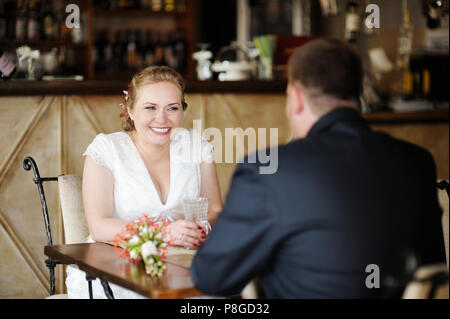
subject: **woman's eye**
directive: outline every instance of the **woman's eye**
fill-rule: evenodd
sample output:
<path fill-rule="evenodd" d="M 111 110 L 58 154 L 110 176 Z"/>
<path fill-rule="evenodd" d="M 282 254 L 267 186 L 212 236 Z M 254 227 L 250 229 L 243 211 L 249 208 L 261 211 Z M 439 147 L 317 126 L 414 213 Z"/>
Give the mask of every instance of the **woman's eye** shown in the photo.
<path fill-rule="evenodd" d="M 168 111 L 174 111 L 178 110 L 178 107 L 172 106 L 174 107 L 170 107 L 169 106 Z"/>
<path fill-rule="evenodd" d="M 154 110 L 157 109 L 153 106 L 148 106 L 144 108 L 150 110 Z"/>

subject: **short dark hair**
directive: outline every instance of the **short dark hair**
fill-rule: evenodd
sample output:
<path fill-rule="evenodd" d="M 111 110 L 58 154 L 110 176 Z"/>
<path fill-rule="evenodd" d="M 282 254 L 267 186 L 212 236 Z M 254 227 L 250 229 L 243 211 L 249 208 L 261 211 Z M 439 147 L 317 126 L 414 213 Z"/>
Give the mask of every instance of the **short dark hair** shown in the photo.
<path fill-rule="evenodd" d="M 359 97 L 362 92 L 363 69 L 361 60 L 358 54 L 350 47 L 346 44 L 338 40 L 330 39 L 318 39 L 307 43 L 296 50 L 289 59 L 288 77 L 291 82 L 298 82 L 307 89 L 315 89 L 319 91 L 319 94 L 333 97 L 344 100 L 351 100 L 355 99 L 359 102 Z"/>

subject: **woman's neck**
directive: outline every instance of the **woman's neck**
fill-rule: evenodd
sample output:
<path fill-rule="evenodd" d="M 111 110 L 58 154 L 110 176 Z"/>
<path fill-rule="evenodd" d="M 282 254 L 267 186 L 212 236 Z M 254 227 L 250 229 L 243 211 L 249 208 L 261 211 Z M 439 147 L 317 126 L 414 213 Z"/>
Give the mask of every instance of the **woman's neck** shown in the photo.
<path fill-rule="evenodd" d="M 139 151 L 146 159 L 153 160 L 159 160 L 166 157 L 170 155 L 170 143 L 165 145 L 156 145 L 146 142 L 139 138 L 139 136 L 135 130 L 128 133 L 129 134 L 136 146 Z"/>

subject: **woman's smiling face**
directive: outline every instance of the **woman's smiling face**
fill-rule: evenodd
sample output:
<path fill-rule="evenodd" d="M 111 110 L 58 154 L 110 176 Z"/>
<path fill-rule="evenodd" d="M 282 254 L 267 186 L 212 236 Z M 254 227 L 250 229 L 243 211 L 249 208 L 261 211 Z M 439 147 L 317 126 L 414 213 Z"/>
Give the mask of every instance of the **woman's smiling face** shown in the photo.
<path fill-rule="evenodd" d="M 175 129 L 181 126 L 183 119 L 184 112 L 182 106 L 182 93 L 178 86 L 172 82 L 164 81 L 145 85 L 138 89 L 136 102 L 132 110 L 130 108 L 128 111 L 133 121 L 138 137 L 144 141 L 156 145 L 162 146 L 170 143 L 171 136 L 175 133 Z"/>

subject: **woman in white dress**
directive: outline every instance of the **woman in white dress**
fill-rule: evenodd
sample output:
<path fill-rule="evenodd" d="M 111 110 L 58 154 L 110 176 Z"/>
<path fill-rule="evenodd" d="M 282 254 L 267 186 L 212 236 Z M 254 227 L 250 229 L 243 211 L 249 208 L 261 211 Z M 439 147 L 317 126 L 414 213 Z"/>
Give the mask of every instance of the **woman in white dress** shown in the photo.
<path fill-rule="evenodd" d="M 118 233 L 122 231 L 127 223 L 145 214 L 152 216 L 170 215 L 178 210 L 183 199 L 190 198 L 207 197 L 209 201 L 208 220 L 212 225 L 222 207 L 222 203 L 211 144 L 194 131 L 188 131 L 181 128 L 185 110 L 187 106 L 184 97 L 184 81 L 178 73 L 169 67 L 149 67 L 134 76 L 129 86 L 124 105 L 124 130 L 110 134 L 99 134 L 87 148 L 83 176 L 83 197 L 86 218 L 90 233 L 89 242 L 100 241 L 111 242 Z M 205 230 L 198 224 L 172 215 L 174 221 L 165 228 L 163 239 L 173 245 L 194 248 L 202 244 L 206 237 Z M 69 298 L 89 298 L 85 273 L 72 266 L 68 266 L 66 284 Z M 115 298 L 139 298 L 143 296 L 110 283 Z M 92 281 L 94 298 L 106 298 L 99 280 Z"/>

